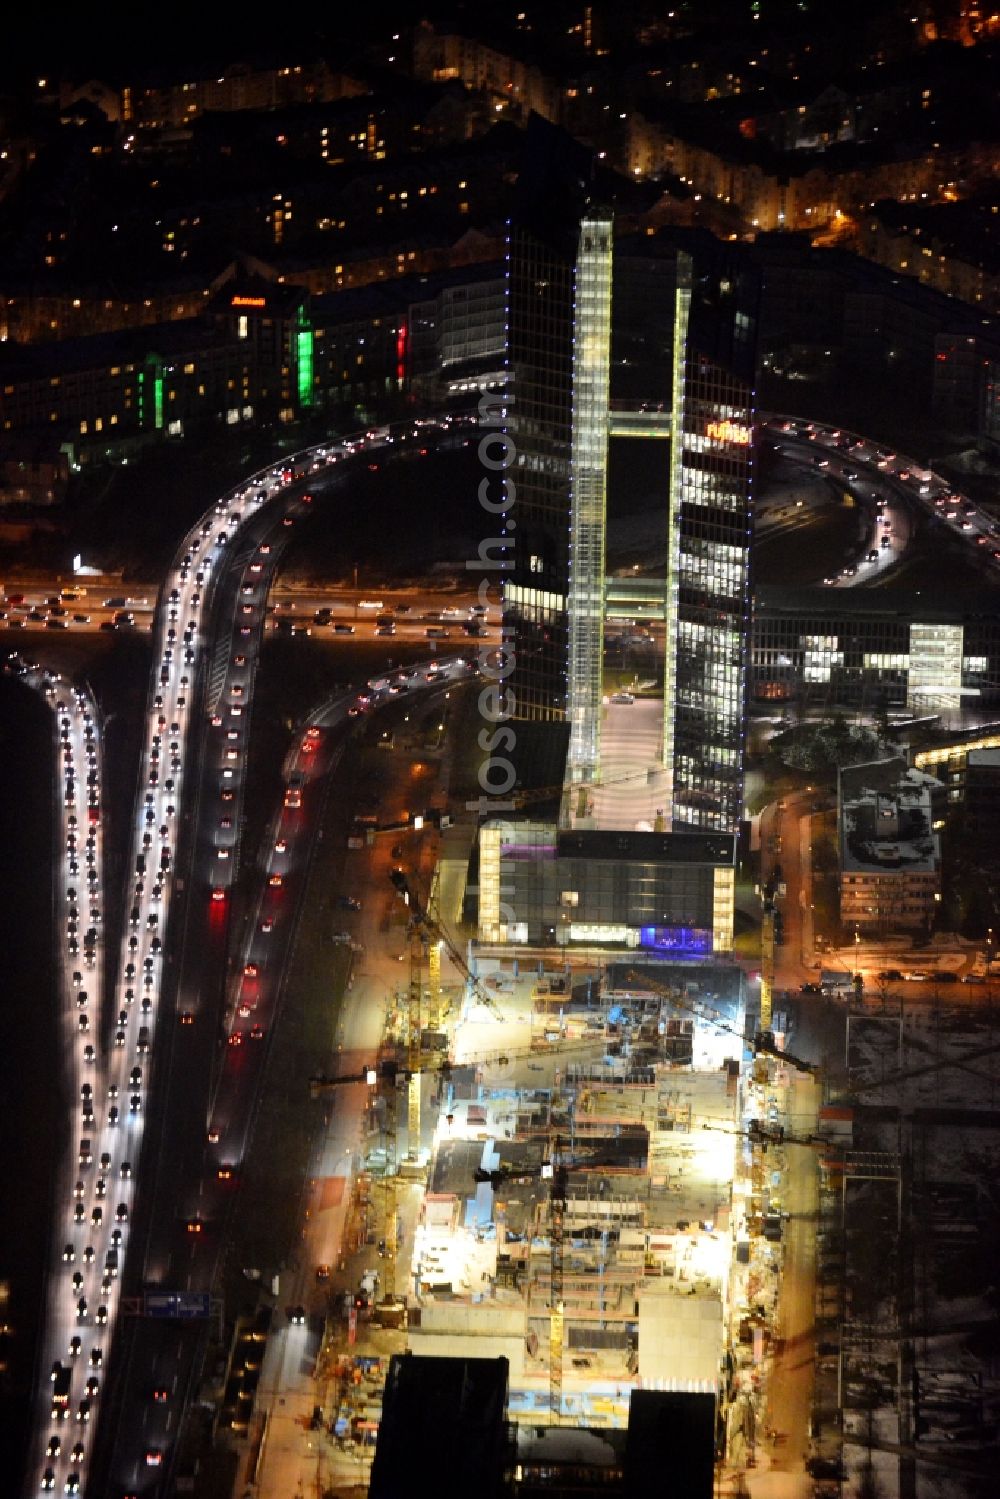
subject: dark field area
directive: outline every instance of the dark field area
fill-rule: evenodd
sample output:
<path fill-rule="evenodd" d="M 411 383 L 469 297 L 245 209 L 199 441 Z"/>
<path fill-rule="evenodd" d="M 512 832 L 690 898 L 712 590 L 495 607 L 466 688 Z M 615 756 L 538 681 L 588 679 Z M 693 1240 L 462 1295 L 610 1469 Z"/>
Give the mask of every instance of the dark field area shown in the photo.
<path fill-rule="evenodd" d="M 255 470 L 282 457 L 282 451 L 267 434 L 218 435 L 200 447 L 166 445 L 123 467 L 88 469 L 74 481 L 61 528 L 37 532 L 31 543 L 0 544 L 0 575 L 13 567 L 69 572 L 72 557 L 79 552 L 87 564 L 155 587 L 185 531 L 218 495 Z M 405 457 L 356 467 L 325 504 L 318 504 L 308 526 L 299 525 L 289 539 L 289 570 L 297 575 L 329 580 L 350 579 L 357 566 L 359 582 L 426 577 L 437 564 L 456 563 L 475 553 L 480 538 L 493 523 L 478 504 L 477 487 L 482 474 L 473 444 L 443 453 L 410 451 Z M 309 441 L 324 440 L 326 433 L 313 433 Z"/>

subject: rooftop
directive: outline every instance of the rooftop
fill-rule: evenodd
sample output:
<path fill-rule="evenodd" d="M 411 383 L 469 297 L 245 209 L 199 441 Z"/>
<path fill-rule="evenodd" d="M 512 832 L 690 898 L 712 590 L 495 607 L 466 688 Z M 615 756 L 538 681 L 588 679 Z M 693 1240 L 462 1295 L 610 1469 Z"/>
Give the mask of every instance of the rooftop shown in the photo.
<path fill-rule="evenodd" d="M 847 768 L 840 773 L 841 866 L 843 873 L 934 873 L 940 869 L 940 839 L 932 829 L 931 790 L 940 783 L 923 772 L 905 768 L 905 762 L 891 760 Z"/>

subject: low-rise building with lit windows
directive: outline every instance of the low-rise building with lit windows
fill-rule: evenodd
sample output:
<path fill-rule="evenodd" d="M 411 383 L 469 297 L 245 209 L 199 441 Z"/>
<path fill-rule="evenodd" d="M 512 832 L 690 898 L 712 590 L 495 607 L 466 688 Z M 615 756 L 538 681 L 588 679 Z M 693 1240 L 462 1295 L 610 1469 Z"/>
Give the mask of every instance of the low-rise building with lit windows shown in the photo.
<path fill-rule="evenodd" d="M 487 821 L 479 831 L 479 937 L 482 942 L 533 946 L 600 947 L 640 950 L 665 956 L 700 958 L 731 951 L 733 939 L 735 839 L 732 835 L 688 832 L 666 833 L 603 830 L 559 831 L 550 823 Z"/>
<path fill-rule="evenodd" d="M 200 314 L 173 321 L 39 344 L 0 342 L 0 443 L 43 437 L 66 444 L 76 459 L 125 457 L 144 445 L 192 434 L 210 424 L 291 423 L 314 409 L 371 409 L 392 396 L 412 390 L 432 399 L 455 388 L 477 389 L 502 372 L 504 337 L 503 279 L 496 265 L 487 264 L 429 276 L 415 276 L 313 297 L 303 287 L 240 271 L 218 285 Z"/>
<path fill-rule="evenodd" d="M 751 643 L 751 689 L 756 702 L 857 705 L 871 710 L 906 707 L 916 712 L 955 710 L 964 702 L 989 703 L 1000 699 L 1000 625 L 993 592 L 964 596 L 959 607 L 929 606 L 925 596 L 895 590 L 792 588 L 763 585 L 756 588 Z"/>
<path fill-rule="evenodd" d="M 941 841 L 935 829 L 935 796 L 945 791 L 936 779 L 895 759 L 841 769 L 838 787 L 840 843 L 840 911 L 843 927 L 867 934 L 881 934 L 899 930 L 929 931 L 941 893 Z"/>

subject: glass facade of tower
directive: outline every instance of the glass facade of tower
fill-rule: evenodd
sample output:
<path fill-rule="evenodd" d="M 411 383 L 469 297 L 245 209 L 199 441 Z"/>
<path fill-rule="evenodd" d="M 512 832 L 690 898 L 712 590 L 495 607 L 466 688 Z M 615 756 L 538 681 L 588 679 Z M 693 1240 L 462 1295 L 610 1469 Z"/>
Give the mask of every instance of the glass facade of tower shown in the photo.
<path fill-rule="evenodd" d="M 513 383 L 507 426 L 516 450 L 515 470 L 516 500 L 510 515 L 512 565 L 504 583 L 504 628 L 515 633 L 517 658 L 507 686 L 514 697 L 516 718 L 557 722 L 566 718 L 568 639 L 569 543 L 569 504 L 573 398 L 574 257 L 567 248 L 518 225 L 512 232 L 509 255 L 508 357 Z"/>
<path fill-rule="evenodd" d="M 664 711 L 664 763 L 672 766 L 672 825 L 721 831 L 735 829 L 743 814 L 744 734 L 750 600 L 751 489 L 754 411 L 753 396 L 754 287 L 724 265 L 697 268 L 683 252 L 678 258 L 667 599 L 667 652 Z"/>
<path fill-rule="evenodd" d="M 663 713 L 648 772 L 658 768 L 656 823 L 670 827 L 729 833 L 743 816 L 744 729 L 749 641 L 751 501 L 757 285 L 738 250 L 700 233 L 656 247 L 635 240 L 616 258 L 612 213 L 591 199 L 590 159 L 564 134 L 539 121 L 518 184 L 519 200 L 509 239 L 507 277 L 508 399 L 506 429 L 513 448 L 515 499 L 507 515 L 508 566 L 504 582 L 504 627 L 515 646 L 509 683 L 515 719 L 561 725 L 568 736 L 563 782 L 605 786 L 642 772 L 609 721 L 613 706 L 603 688 L 609 434 L 670 438 L 670 470 L 662 479 L 667 558 L 656 548 L 665 604 Z M 615 815 L 594 802 L 582 817 Z M 627 815 L 643 824 L 649 817 L 634 808 Z"/>
<path fill-rule="evenodd" d="M 567 774 L 568 781 L 593 781 L 599 775 L 601 718 L 603 698 L 604 594 L 611 339 L 611 304 L 613 227 L 611 213 L 590 212 L 582 221 L 577 261 L 574 305 L 572 446 L 571 451 L 568 696 L 570 728 Z"/>

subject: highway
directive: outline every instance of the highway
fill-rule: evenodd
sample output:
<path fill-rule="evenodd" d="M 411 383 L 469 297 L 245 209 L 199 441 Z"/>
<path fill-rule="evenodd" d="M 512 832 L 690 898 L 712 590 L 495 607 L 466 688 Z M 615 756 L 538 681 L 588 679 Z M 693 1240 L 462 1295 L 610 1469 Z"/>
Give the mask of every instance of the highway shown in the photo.
<path fill-rule="evenodd" d="M 306 486 L 341 462 L 345 479 L 351 459 L 426 436 L 426 425 L 410 423 L 325 445 L 254 475 L 214 504 L 183 540 L 161 590 L 152 624 L 153 668 L 132 824 L 126 930 L 116 939 L 101 927 L 101 765 L 95 713 L 83 696 L 32 670 L 54 706 L 64 769 L 62 859 L 56 873 L 57 902 L 65 922 L 66 1070 L 72 1104 L 65 1159 L 59 1164 L 46 1330 L 40 1355 L 33 1446 L 25 1491 L 88 1492 L 94 1435 L 102 1414 L 106 1358 L 119 1331 L 123 1274 L 133 1275 L 129 1253 L 135 1194 L 149 1192 L 143 1137 L 162 1011 L 173 1003 L 172 986 L 164 984 L 166 954 L 183 972 L 183 954 L 174 952 L 170 910 L 182 889 L 187 909 L 201 894 L 211 922 L 226 905 L 236 863 L 225 812 L 245 767 L 253 678 L 251 651 L 263 634 L 268 567 L 258 565 L 275 544 L 247 538 L 257 517 L 266 516 L 266 528 L 286 528 L 304 516 L 313 497 Z M 168 1407 L 160 1427 L 126 1431 L 129 1492 L 164 1493 L 169 1482 L 179 1373 L 150 1369 L 152 1403 Z M 226 1060 L 264 1040 L 265 1022 L 243 1014 L 255 974 L 246 971 L 231 1014 Z M 195 836 L 208 778 L 216 780 L 210 871 Z M 267 900 L 280 900 L 290 843 L 277 837 L 268 874 Z M 364 703 L 340 703 L 343 717 L 392 699 L 399 685 L 387 678 L 373 683 Z M 97 978 L 106 955 L 117 972 L 107 1015 L 102 1012 Z M 196 1247 L 203 1228 L 200 1201 L 184 1207 L 181 1228 Z M 458 440 L 447 418 L 434 428 L 441 442 Z M 174 1037 L 168 1031 L 167 1064 L 157 1074 L 168 1084 Z M 210 703 L 212 723 L 203 744 L 202 704 Z M 179 1025 L 194 1028 L 195 1010 L 179 1009 Z M 86 866 L 86 915 L 81 909 L 81 856 Z M 178 838 L 185 844 L 185 875 L 178 875 Z M 259 1008 L 265 997 L 259 984 L 253 1000 Z M 262 914 L 255 939 L 266 937 Z M 446 670 L 465 673 L 464 661 Z M 178 832 L 188 818 L 194 832 Z M 226 1185 L 216 1164 L 215 1184 Z"/>
<path fill-rule="evenodd" d="M 338 642 L 394 636 L 413 642 L 431 638 L 461 641 L 480 625 L 477 592 L 452 588 L 379 588 L 376 592 L 347 585 L 281 584 L 268 589 L 265 627 L 270 630 L 288 630 Z M 53 630 L 76 636 L 100 632 L 151 631 L 155 619 L 156 600 L 148 595 L 110 594 L 92 585 L 75 584 L 65 591 L 84 595 L 73 602 L 59 602 L 59 579 L 29 584 L 7 583 L 0 626 L 10 631 L 24 631 L 21 644 Z M 491 627 L 484 621 L 480 628 L 488 634 Z"/>
<path fill-rule="evenodd" d="M 881 581 L 885 573 L 902 558 L 911 537 L 911 514 L 923 511 L 976 551 L 976 559 L 991 577 L 1000 569 L 1000 526 L 969 498 L 952 489 L 944 478 L 910 458 L 861 435 L 828 425 L 785 416 L 767 415 L 761 429 L 792 455 L 810 455 L 814 467 L 844 482 L 871 513 L 870 548 L 825 581 L 831 587 L 867 585 Z"/>

